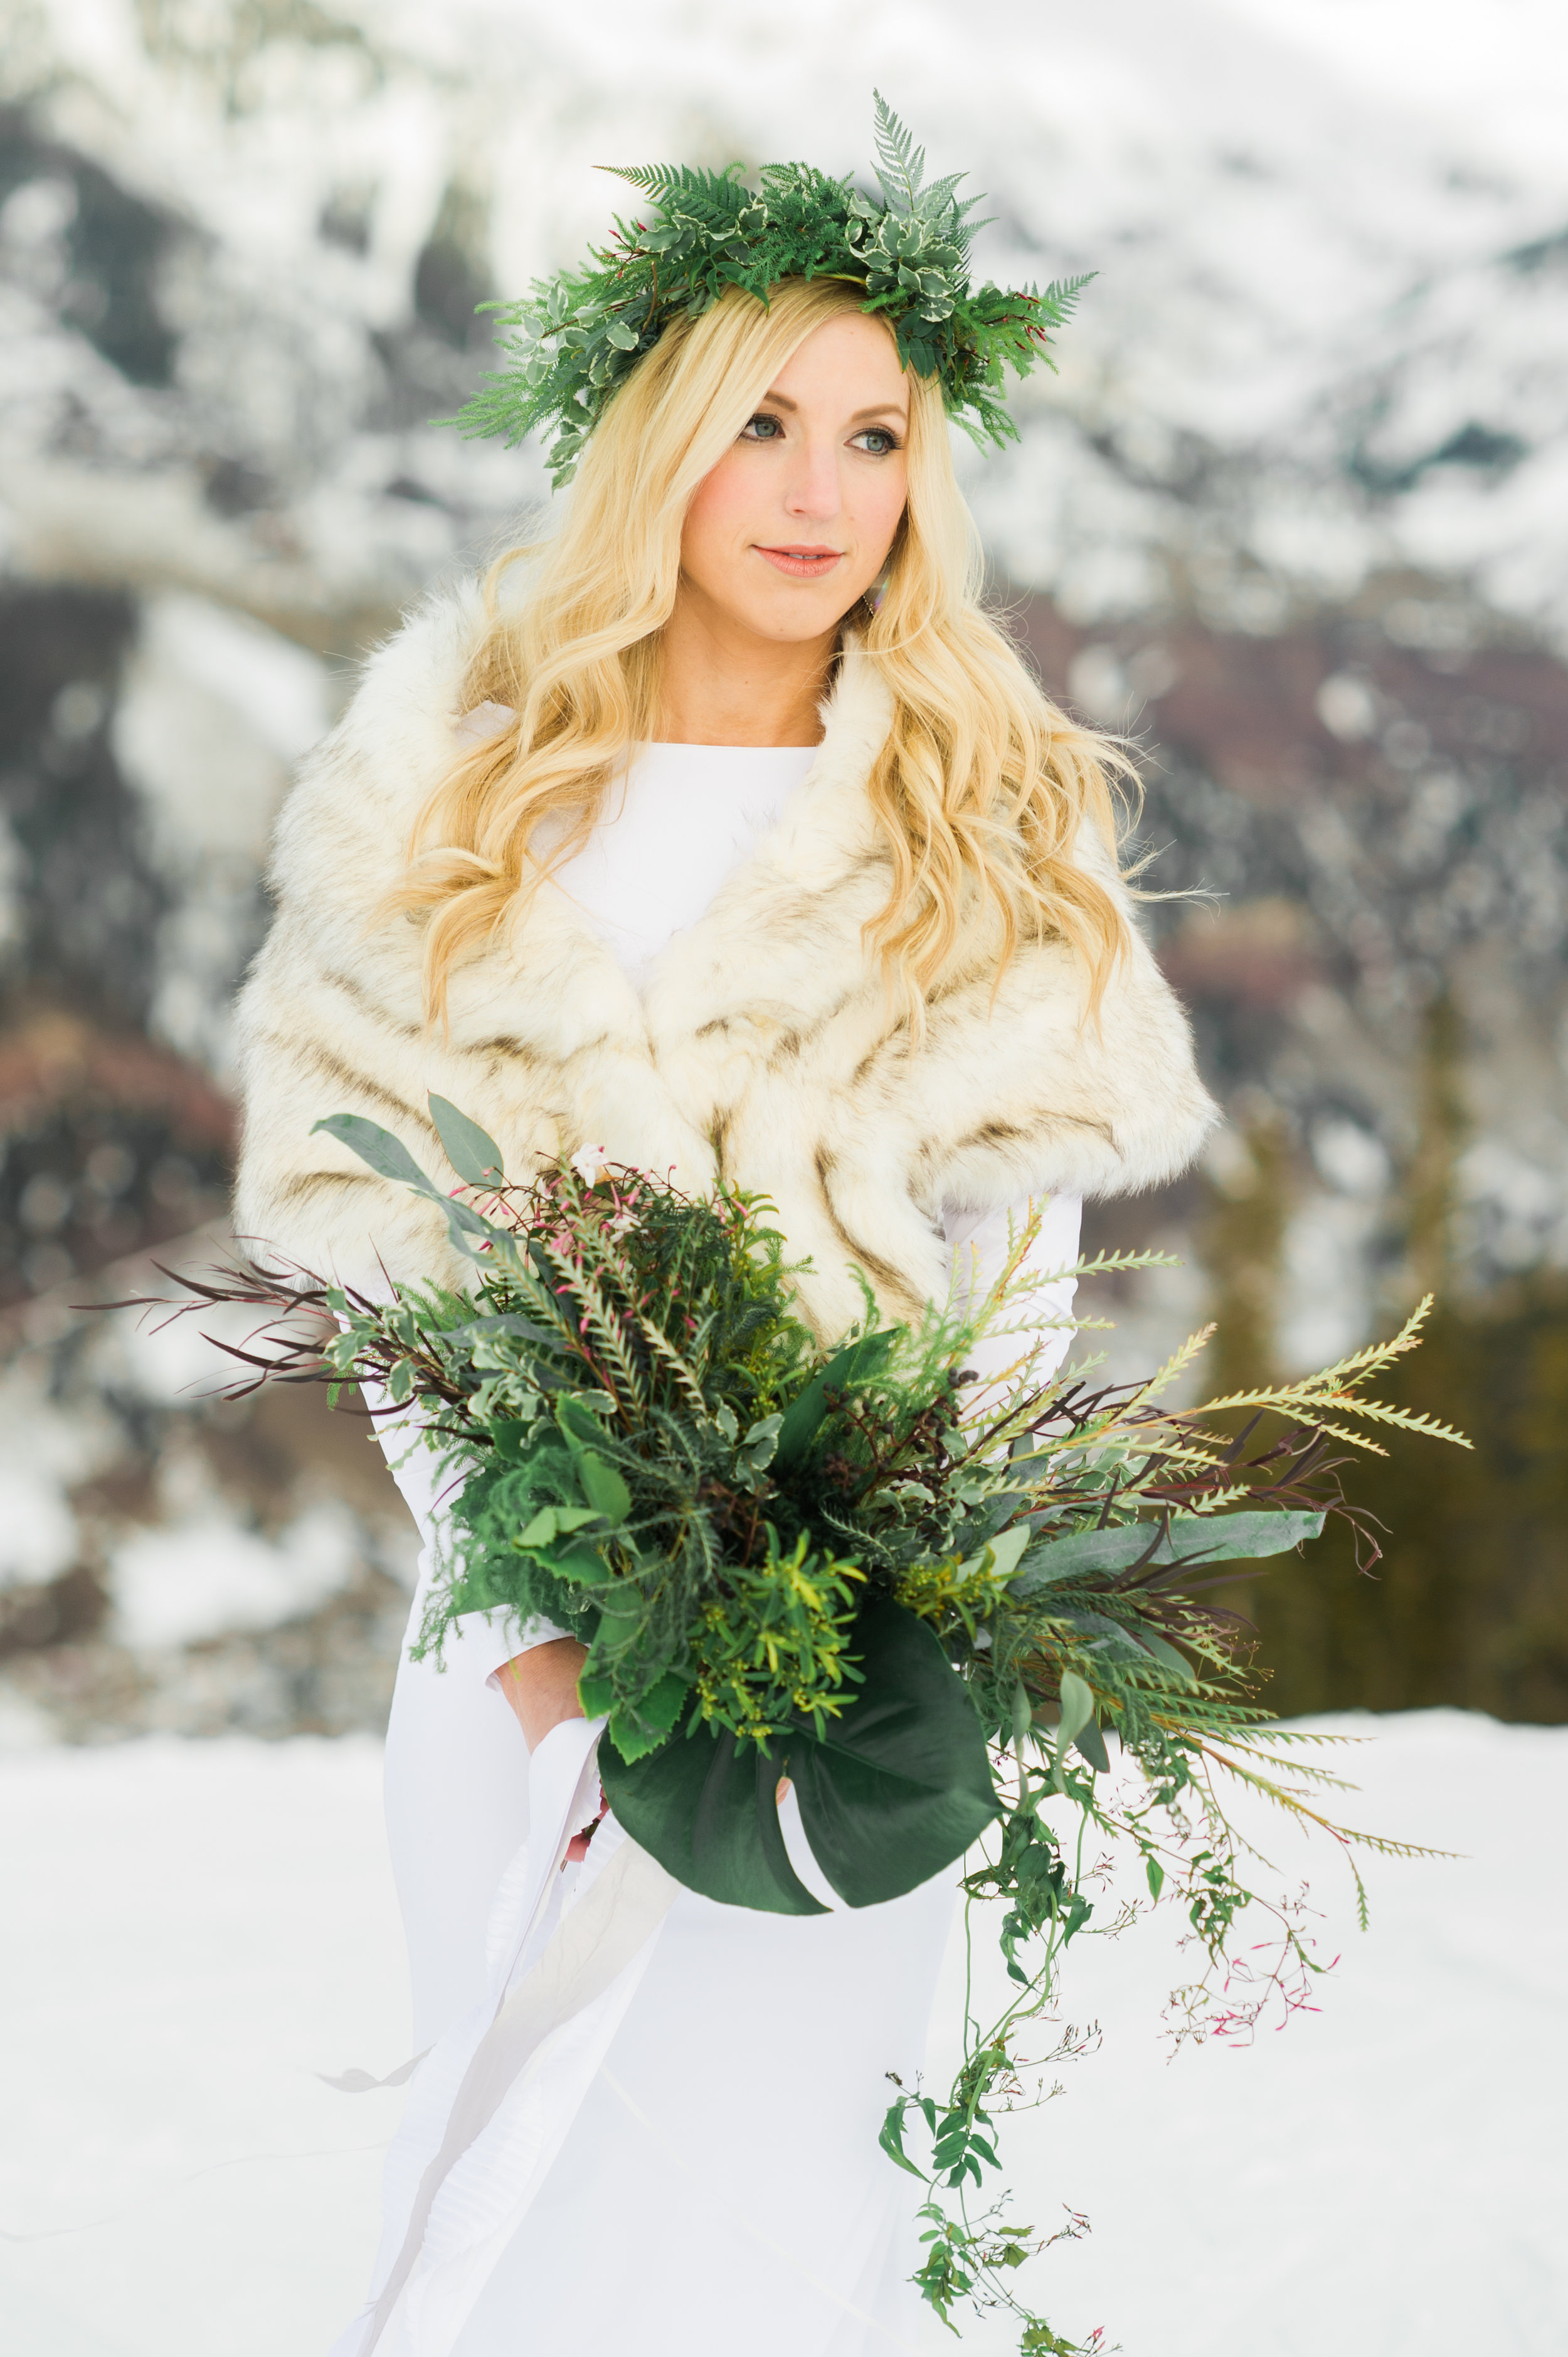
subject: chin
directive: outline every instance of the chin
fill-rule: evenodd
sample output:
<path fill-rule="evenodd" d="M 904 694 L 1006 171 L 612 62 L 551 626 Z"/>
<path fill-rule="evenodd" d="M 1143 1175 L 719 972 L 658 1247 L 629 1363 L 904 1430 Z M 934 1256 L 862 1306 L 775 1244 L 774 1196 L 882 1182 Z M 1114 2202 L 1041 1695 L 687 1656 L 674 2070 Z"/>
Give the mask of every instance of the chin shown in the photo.
<path fill-rule="evenodd" d="M 832 597 L 770 605 L 766 613 L 756 613 L 746 619 L 758 634 L 781 642 L 801 642 L 823 637 L 837 629 L 859 600 L 852 598 L 846 605 L 838 595 Z"/>

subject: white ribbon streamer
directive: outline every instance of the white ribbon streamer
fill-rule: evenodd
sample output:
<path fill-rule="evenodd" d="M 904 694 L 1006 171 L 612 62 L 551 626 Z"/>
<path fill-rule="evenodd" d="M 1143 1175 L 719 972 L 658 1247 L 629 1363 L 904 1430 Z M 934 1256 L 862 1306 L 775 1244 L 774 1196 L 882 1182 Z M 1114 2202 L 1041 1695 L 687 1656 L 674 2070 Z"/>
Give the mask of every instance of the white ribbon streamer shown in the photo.
<path fill-rule="evenodd" d="M 513 2089 L 521 2086 L 548 2038 L 607 1992 L 662 1922 L 678 1886 L 649 1855 L 628 1842 L 617 1853 L 596 1885 L 559 1926 L 540 1961 L 510 1995 L 481 2042 L 457 2090 L 440 2147 L 421 2179 L 402 2249 L 372 2313 L 363 2357 L 371 2357 L 425 2247 L 439 2198 L 460 2161 L 472 2151 Z"/>
<path fill-rule="evenodd" d="M 596 1722 L 574 1721 L 553 1731 L 533 1756 L 529 1787 L 534 1832 L 502 1879 L 489 1929 L 490 1994 L 483 2008 L 431 2049 L 389 2162 L 389 2203 L 403 2212 L 384 2245 L 373 2300 L 338 2346 L 338 2357 L 371 2357 L 378 2351 L 436 2357 L 449 2348 L 561 2140 L 630 1997 L 679 1885 L 609 1817 L 599 1826 L 573 1894 L 560 1874 L 572 1837 L 597 1811 Z"/>
<path fill-rule="evenodd" d="M 398 2087 L 405 2083 L 432 2050 L 427 2047 L 420 2053 L 407 2060 L 385 2076 L 377 2077 L 359 2067 L 351 2067 L 338 2074 L 314 2073 L 318 2081 L 338 2092 L 352 2095 Z"/>

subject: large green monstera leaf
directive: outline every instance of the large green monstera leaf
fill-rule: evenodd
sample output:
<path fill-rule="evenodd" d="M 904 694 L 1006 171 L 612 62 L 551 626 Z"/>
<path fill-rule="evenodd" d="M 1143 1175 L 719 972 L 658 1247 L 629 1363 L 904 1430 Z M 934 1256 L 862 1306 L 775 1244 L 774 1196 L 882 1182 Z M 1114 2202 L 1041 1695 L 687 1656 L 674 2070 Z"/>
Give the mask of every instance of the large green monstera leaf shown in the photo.
<path fill-rule="evenodd" d="M 956 1860 L 999 1812 L 980 1723 L 963 1685 L 930 1629 L 888 1599 L 875 1599 L 862 1608 L 854 1641 L 865 1674 L 852 1705 L 819 1736 L 799 1725 L 778 1738 L 767 1756 L 725 1730 L 677 1734 L 653 1752 L 628 1764 L 604 1738 L 598 1760 L 606 1795 L 625 1830 L 685 1886 L 723 1903 L 800 1916 L 825 1911 L 790 1867 L 777 1813 L 776 1786 L 786 1771 L 794 1781 L 807 1835 L 822 1873 L 847 1904 L 860 1907 L 899 1897 Z"/>

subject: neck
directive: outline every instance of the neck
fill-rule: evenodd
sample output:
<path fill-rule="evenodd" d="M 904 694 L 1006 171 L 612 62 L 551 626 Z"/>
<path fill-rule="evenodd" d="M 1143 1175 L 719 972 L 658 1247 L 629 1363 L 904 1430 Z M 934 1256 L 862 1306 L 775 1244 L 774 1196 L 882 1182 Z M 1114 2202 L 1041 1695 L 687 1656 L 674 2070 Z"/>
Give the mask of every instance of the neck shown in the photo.
<path fill-rule="evenodd" d="M 838 646 L 837 630 L 806 641 L 779 641 L 763 638 L 693 595 L 683 582 L 661 637 L 660 705 L 655 737 L 660 742 L 761 748 L 816 746 L 822 736 L 818 708 Z"/>

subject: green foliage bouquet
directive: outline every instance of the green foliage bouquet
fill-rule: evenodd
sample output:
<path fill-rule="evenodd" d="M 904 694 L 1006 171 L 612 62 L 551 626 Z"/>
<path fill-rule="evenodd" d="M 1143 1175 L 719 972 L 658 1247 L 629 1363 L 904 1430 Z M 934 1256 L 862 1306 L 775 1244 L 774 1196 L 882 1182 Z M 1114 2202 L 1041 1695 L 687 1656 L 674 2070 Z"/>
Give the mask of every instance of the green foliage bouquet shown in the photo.
<path fill-rule="evenodd" d="M 1422 1312 L 1395 1338 L 1303 1382 L 1175 1414 L 1157 1402 L 1198 1343 L 1146 1383 L 1093 1388 L 1082 1373 L 1039 1382 L 1024 1261 L 1038 1220 L 1024 1222 L 1004 1272 L 982 1298 L 933 1310 L 918 1331 L 865 1325 L 829 1351 L 798 1318 L 785 1246 L 762 1200 L 725 1189 L 699 1200 L 645 1173 L 589 1163 L 510 1185 L 493 1141 L 436 1096 L 430 1112 L 462 1189 L 445 1196 L 384 1129 L 346 1114 L 320 1123 L 381 1174 L 433 1197 L 476 1274 L 467 1292 L 397 1286 L 391 1300 L 259 1269 L 224 1286 L 188 1283 L 198 1300 L 248 1300 L 280 1313 L 243 1379 L 373 1380 L 446 1462 L 452 1532 L 417 1644 L 436 1656 L 454 1620 L 498 1605 L 573 1630 L 586 1647 L 581 1701 L 607 1721 L 597 1757 L 606 1797 L 628 1832 L 682 1883 L 715 1900 L 795 1915 L 823 1911 L 790 1865 L 777 1811 L 787 1776 L 821 1872 L 852 1907 L 894 1899 L 965 1857 L 970 1900 L 992 1900 L 1014 1999 L 997 2023 L 968 2022 L 963 2064 L 946 2099 L 903 2089 L 886 2115 L 884 2149 L 928 2185 L 922 2290 L 945 2320 L 964 2297 L 1013 2309 L 1027 2351 L 1069 2349 L 1012 2288 L 1034 2242 L 1000 2207 L 968 2209 L 996 2165 L 995 2115 L 1022 2099 L 1020 2038 L 1052 1998 L 1059 1953 L 1093 1916 L 1083 1841 L 1096 1828 L 1134 1844 L 1152 1900 L 1178 1897 L 1213 1967 L 1251 1891 L 1215 1790 L 1221 1770 L 1306 1815 L 1322 1770 L 1298 1764 L 1253 1697 L 1240 1624 L 1211 1599 L 1227 1566 L 1294 1550 L 1345 1504 L 1334 1450 L 1369 1423 L 1445 1431 L 1368 1396 L 1365 1383 L 1413 1342 Z M 1313 1963 L 1297 1926 L 1281 1911 L 1275 1958 L 1254 1999 L 1285 2003 Z M 1012 1372 L 984 1383 L 965 1363 L 982 1335 L 1016 1339 Z M 300 1336 L 301 1304 L 331 1313 L 330 1329 Z M 1079 1272 L 1149 1265 L 1150 1255 L 1112 1255 Z"/>

